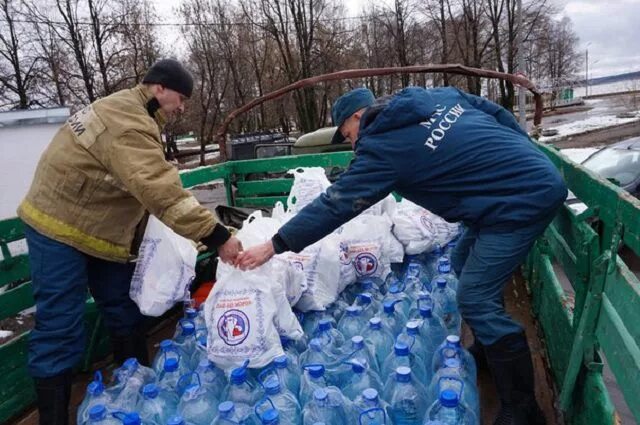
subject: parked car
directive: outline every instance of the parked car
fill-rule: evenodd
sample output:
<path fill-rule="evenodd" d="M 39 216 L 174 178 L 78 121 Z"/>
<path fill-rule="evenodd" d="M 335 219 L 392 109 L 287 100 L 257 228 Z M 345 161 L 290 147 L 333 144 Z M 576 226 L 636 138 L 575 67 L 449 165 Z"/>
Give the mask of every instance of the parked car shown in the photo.
<path fill-rule="evenodd" d="M 636 137 L 605 147 L 589 156 L 582 164 L 586 168 L 597 173 L 621 187 L 638 198 L 640 194 L 640 137 Z"/>

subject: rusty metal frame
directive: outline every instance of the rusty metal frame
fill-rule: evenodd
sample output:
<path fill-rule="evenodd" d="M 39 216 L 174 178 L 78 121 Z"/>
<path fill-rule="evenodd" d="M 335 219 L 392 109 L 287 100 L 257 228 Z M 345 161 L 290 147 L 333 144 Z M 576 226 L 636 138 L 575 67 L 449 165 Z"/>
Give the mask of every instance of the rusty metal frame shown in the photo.
<path fill-rule="evenodd" d="M 226 135 L 230 124 L 238 115 L 242 114 L 267 101 L 278 98 L 292 91 L 314 85 L 322 82 L 398 74 L 419 73 L 449 73 L 479 77 L 503 79 L 525 88 L 533 93 L 535 102 L 534 125 L 537 126 L 541 123 L 543 107 L 543 100 L 535 85 L 525 77 L 491 70 L 469 67 L 458 64 L 430 64 L 401 67 L 393 67 L 344 70 L 303 79 L 257 98 L 230 113 L 225 119 L 215 135 L 219 145 L 221 161 L 226 161 Z"/>

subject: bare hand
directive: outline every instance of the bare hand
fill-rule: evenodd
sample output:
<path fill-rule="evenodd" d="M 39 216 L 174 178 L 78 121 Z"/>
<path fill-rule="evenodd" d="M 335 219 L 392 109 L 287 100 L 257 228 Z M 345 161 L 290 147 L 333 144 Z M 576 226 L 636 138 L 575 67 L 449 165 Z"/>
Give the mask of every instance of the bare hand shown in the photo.
<path fill-rule="evenodd" d="M 265 263 L 275 255 L 275 251 L 272 243 L 270 240 L 262 244 L 254 246 L 242 252 L 238 255 L 234 264 L 236 266 L 243 270 L 249 270 L 257 268 Z"/>
<path fill-rule="evenodd" d="M 237 260 L 238 254 L 242 252 L 242 244 L 235 236 L 231 236 L 224 244 L 219 247 L 217 251 L 219 256 L 222 261 L 228 264 L 232 264 Z"/>

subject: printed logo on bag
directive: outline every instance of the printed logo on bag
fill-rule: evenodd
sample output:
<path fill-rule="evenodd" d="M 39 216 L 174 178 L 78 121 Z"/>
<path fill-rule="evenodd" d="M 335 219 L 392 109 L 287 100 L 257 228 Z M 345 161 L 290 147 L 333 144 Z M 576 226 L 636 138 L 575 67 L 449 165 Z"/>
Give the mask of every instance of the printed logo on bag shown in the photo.
<path fill-rule="evenodd" d="M 435 233 L 436 229 L 432 221 L 431 217 L 427 214 L 422 214 L 420 217 L 420 223 L 421 223 L 423 227 L 425 227 L 427 231 L 431 233 Z"/>
<path fill-rule="evenodd" d="M 357 255 L 354 261 L 354 265 L 356 272 L 359 276 L 367 276 L 371 275 L 375 273 L 378 267 L 378 260 L 375 255 L 368 252 L 364 252 Z"/>
<path fill-rule="evenodd" d="M 250 323 L 246 314 L 239 310 L 233 309 L 225 312 L 219 319 L 217 325 L 218 334 L 227 345 L 234 346 L 241 344 L 248 336 L 250 328 Z"/>
<path fill-rule="evenodd" d="M 349 254 L 349 249 L 348 244 L 344 243 L 345 242 L 340 242 L 339 247 L 339 260 L 341 264 L 345 265 L 349 265 L 351 262 Z"/>

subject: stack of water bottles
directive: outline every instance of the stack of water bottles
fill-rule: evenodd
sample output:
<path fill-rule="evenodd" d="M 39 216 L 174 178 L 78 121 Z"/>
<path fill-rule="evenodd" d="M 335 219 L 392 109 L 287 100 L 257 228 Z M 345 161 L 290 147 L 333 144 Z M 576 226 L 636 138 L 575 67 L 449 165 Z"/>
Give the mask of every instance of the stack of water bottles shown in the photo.
<path fill-rule="evenodd" d="M 407 257 L 385 281 L 364 278 L 347 288 L 326 311 L 298 314 L 306 336 L 301 342 L 281 338 L 285 355 L 275 358 L 269 366 L 259 370 L 247 368 L 248 362 L 225 373 L 206 357 L 207 331 L 201 311 L 187 307 L 173 339 L 162 341 L 151 368 L 142 366 L 133 358 L 114 371 L 114 383 L 106 388 L 99 373 L 88 386 L 86 396 L 77 413 L 77 424 L 107 425 L 118 424 L 134 425 L 301 424 L 402 424 L 479 425 L 479 399 L 476 381 L 476 367 L 472 357 L 460 344 L 460 319 L 455 300 L 457 281 L 448 257 L 455 242 L 429 253 Z"/>

